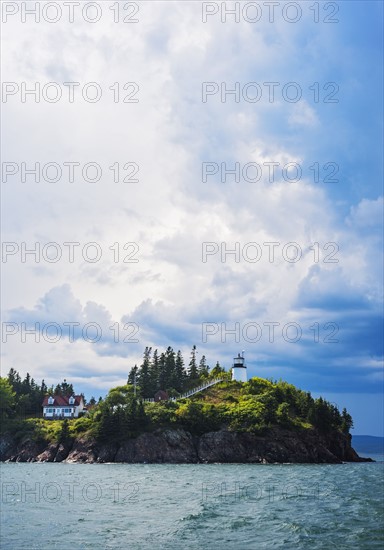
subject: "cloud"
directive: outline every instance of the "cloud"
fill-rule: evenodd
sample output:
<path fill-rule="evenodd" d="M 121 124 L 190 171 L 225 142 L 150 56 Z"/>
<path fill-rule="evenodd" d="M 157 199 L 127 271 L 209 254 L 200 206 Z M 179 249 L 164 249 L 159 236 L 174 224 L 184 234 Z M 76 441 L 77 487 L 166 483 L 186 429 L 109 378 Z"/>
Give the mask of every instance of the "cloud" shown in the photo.
<path fill-rule="evenodd" d="M 313 127 L 319 123 L 319 120 L 314 109 L 311 108 L 306 101 L 304 101 L 299 103 L 295 104 L 292 114 L 288 118 L 289 123 L 293 125 L 301 125 Z"/>
<path fill-rule="evenodd" d="M 383 226 L 384 206 L 384 201 L 382 196 L 375 200 L 363 199 L 361 201 L 357 206 L 352 206 L 351 209 L 350 215 L 346 220 L 348 225 L 357 229 L 369 229 L 373 228 L 378 229 Z"/>
<path fill-rule="evenodd" d="M 28 165 L 58 163 L 64 172 L 58 182 L 15 176 L 2 186 L 7 207 L 2 225 L 5 241 L 17 243 L 20 250 L 2 263 L 4 284 L 4 320 L 21 324 L 76 322 L 73 341 L 34 343 L 32 336 L 20 347 L 20 335 L 10 338 L 4 352 L 5 368 L 12 365 L 51 378 L 67 372 L 85 388 L 108 389 L 115 380 L 123 381 L 131 365 L 139 361 L 145 345 L 180 348 L 186 353 L 195 342 L 212 364 L 218 359 L 228 367 L 236 350 L 245 348 L 252 373 L 286 377 L 300 385 L 325 389 L 339 387 L 377 391 L 376 365 L 381 353 L 378 317 L 382 299 L 381 232 L 382 197 L 378 197 L 381 148 L 378 122 L 380 109 L 373 99 L 378 81 L 374 65 L 379 53 L 369 32 L 357 47 L 351 28 L 361 30 L 363 21 L 372 22 L 372 11 L 343 12 L 338 25 L 315 24 L 310 9 L 297 24 L 288 24 L 280 15 L 272 25 L 264 15 L 257 25 L 212 17 L 202 24 L 199 2 L 140 4 L 140 24 L 115 24 L 110 9 L 99 23 L 22 24 L 15 18 L 4 26 L 3 80 L 31 83 L 57 81 L 65 95 L 64 81 L 80 82 L 75 102 L 21 102 L 18 94 L 3 104 L 5 135 L 4 160 Z M 21 242 L 28 248 L 56 241 L 64 253 L 58 262 L 22 257 Z M 226 323 L 229 330 L 240 324 L 240 338 L 218 335 L 202 342 L 202 323 Z M 331 332 L 323 327 L 328 322 L 340 326 L 339 344 L 315 343 L 313 325 L 318 322 L 322 339 Z M 103 93 L 99 103 L 84 101 L 81 91 L 86 82 L 99 82 Z M 297 344 L 285 340 L 280 330 L 289 322 L 299 323 L 304 334 Z M 247 323 L 259 323 L 264 332 L 259 342 L 244 341 L 243 328 Z M 104 337 L 94 344 L 84 339 L 81 328 L 97 322 Z M 90 162 L 98 163 L 103 174 L 97 182 L 85 181 L 82 169 Z M 127 81 L 139 84 L 138 103 L 123 103 Z M 295 82 L 303 94 L 298 102 L 289 102 L 283 92 L 285 84 Z M 103 254 L 97 262 L 88 261 L 87 244 L 95 242 Z M 219 172 L 203 181 L 202 163 L 215 163 Z M 79 162 L 74 182 L 70 182 L 64 162 Z M 266 322 L 280 323 L 275 341 L 269 342 Z M 216 92 L 202 101 L 203 82 L 216 83 Z M 127 243 L 137 243 L 136 262 L 129 262 Z M 72 263 L 68 258 L 65 242 L 78 242 Z M 136 183 L 130 179 L 127 162 L 139 166 Z M 123 342 L 132 337 L 133 322 L 140 327 L 138 342 Z M 203 260 L 204 242 L 213 244 L 215 252 Z M 258 87 L 246 87 L 255 82 L 262 93 L 258 101 L 251 100 Z M 338 102 L 328 103 L 327 98 L 332 89 Z M 114 83 L 119 83 L 119 102 L 115 99 Z M 296 249 L 300 256 L 296 262 L 289 259 Z M 300 166 L 300 177 L 294 178 L 294 166 Z M 238 175 L 226 172 L 238 165 Z M 260 167 L 260 178 L 256 178 L 255 164 Z M 256 262 L 257 245 L 263 254 Z"/>

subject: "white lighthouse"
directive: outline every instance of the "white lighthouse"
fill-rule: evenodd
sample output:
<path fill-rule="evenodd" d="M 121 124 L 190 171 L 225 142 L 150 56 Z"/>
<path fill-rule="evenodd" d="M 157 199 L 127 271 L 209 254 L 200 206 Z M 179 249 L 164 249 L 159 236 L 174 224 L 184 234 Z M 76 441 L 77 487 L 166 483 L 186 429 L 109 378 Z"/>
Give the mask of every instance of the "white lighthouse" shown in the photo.
<path fill-rule="evenodd" d="M 244 353 L 242 351 L 242 355 L 238 354 L 238 356 L 234 358 L 233 362 L 232 371 L 232 380 L 233 380 L 241 382 L 247 382 L 247 368 L 245 364 Z"/>

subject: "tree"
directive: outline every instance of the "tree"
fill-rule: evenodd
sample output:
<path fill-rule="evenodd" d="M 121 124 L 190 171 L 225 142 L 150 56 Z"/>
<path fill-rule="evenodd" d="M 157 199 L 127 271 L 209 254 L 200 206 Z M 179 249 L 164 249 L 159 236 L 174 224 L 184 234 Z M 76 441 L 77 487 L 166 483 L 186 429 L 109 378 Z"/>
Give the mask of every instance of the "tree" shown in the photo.
<path fill-rule="evenodd" d="M 148 424 L 148 416 L 146 415 L 144 405 L 142 400 L 140 400 L 137 407 L 136 420 L 136 429 L 139 430 L 145 429 Z"/>
<path fill-rule="evenodd" d="M 165 353 L 161 353 L 158 363 L 158 370 L 159 374 L 158 379 L 158 385 L 159 389 L 165 390 L 167 386 L 166 365 Z"/>
<path fill-rule="evenodd" d="M 345 434 L 349 434 L 351 429 L 353 428 L 353 421 L 351 415 L 347 412 L 346 408 L 343 408 L 341 416 L 341 428 L 343 433 Z"/>
<path fill-rule="evenodd" d="M 133 398 L 134 390 L 133 386 L 127 384 L 127 385 L 115 387 L 110 390 L 105 400 L 106 406 L 113 407 L 121 405 L 125 405 L 129 402 L 129 398 Z"/>
<path fill-rule="evenodd" d="M 151 354 L 152 348 L 150 347 L 146 347 L 144 353 L 143 362 L 138 372 L 138 381 L 140 388 L 142 397 L 146 398 L 151 397 L 154 393 L 154 389 L 152 385 L 150 369 Z"/>
<path fill-rule="evenodd" d="M 75 391 L 74 393 L 73 385 L 67 383 L 66 379 L 64 379 L 64 380 L 61 384 L 57 384 L 54 390 L 54 395 L 67 396 L 69 396 L 74 395 Z"/>
<path fill-rule="evenodd" d="M 100 406 L 101 410 L 101 414 L 99 423 L 97 429 L 97 438 L 101 441 L 106 441 L 110 439 L 114 434 L 115 428 L 115 424 L 113 416 L 114 416 L 112 411 L 110 407 L 104 402 Z"/>
<path fill-rule="evenodd" d="M 170 345 L 165 352 L 165 376 L 164 385 L 165 383 L 164 389 L 170 389 L 175 387 L 176 379 L 175 353 L 172 347 Z"/>
<path fill-rule="evenodd" d="M 320 398 L 314 400 L 313 404 L 310 409 L 308 417 L 309 421 L 320 431 L 324 433 L 328 432 L 332 427 L 332 412 L 330 406 L 322 397 L 318 397 Z"/>
<path fill-rule="evenodd" d="M 193 345 L 192 351 L 191 352 L 191 356 L 189 364 L 188 373 L 189 380 L 192 381 L 197 380 L 199 376 L 198 371 L 196 357 L 197 352 L 196 349 L 196 345 Z"/>
<path fill-rule="evenodd" d="M 175 369 L 175 373 L 174 388 L 177 392 L 182 393 L 183 390 L 185 385 L 186 376 L 186 372 L 184 366 L 184 361 L 180 350 L 178 350 L 176 358 Z"/>
<path fill-rule="evenodd" d="M 99 406 L 100 416 L 97 432 L 97 438 L 102 441 L 114 441 L 137 435 L 147 424 L 147 418 L 142 401 L 138 402 L 133 393 L 133 387 L 129 385 L 125 385 L 111 389 L 108 394 L 104 402 Z"/>
<path fill-rule="evenodd" d="M 292 423 L 290 415 L 290 408 L 288 403 L 287 402 L 283 402 L 278 405 L 276 413 L 276 421 L 281 425 L 284 427 L 289 427 Z"/>
<path fill-rule="evenodd" d="M 70 436 L 69 424 L 68 419 L 63 419 L 62 423 L 58 438 L 58 442 L 63 444 L 64 446 L 69 444 L 72 439 L 71 434 Z"/>
<path fill-rule="evenodd" d="M 158 351 L 159 350 L 155 349 L 150 366 L 150 375 L 151 383 L 153 390 L 154 394 L 158 389 L 161 389 L 159 385 L 159 371 L 160 369 L 159 364 L 159 360 Z"/>
<path fill-rule="evenodd" d="M 209 373 L 209 367 L 206 363 L 206 359 L 205 355 L 202 355 L 202 356 L 199 363 L 198 372 L 199 377 L 205 378 L 208 377 Z"/>
<path fill-rule="evenodd" d="M 16 393 L 15 393 L 11 384 L 8 379 L 4 378 L 5 377 L 0 377 L 0 408 L 1 418 L 5 418 L 10 417 L 14 409 Z"/>
<path fill-rule="evenodd" d="M 8 374 L 8 378 L 7 379 L 15 393 L 15 403 L 14 408 L 17 416 L 35 415 L 41 413 L 41 406 L 43 398 L 46 392 L 46 386 L 43 380 L 41 387 L 40 387 L 28 373 L 23 381 L 21 381 L 20 375 L 15 369 L 11 368 Z"/>
<path fill-rule="evenodd" d="M 44 397 L 46 394 L 48 390 L 48 389 L 45 383 L 44 379 L 43 379 L 41 384 L 40 391 L 42 397 Z"/>
<path fill-rule="evenodd" d="M 210 376 L 213 378 L 221 377 L 220 376 L 224 371 L 225 373 L 225 369 L 223 369 L 220 365 L 219 361 L 218 360 L 215 366 L 211 371 Z"/>
<path fill-rule="evenodd" d="M 130 371 L 128 375 L 127 384 L 132 385 L 134 386 L 137 382 L 138 378 L 138 368 L 136 364 Z"/>
<path fill-rule="evenodd" d="M 31 386 L 31 381 L 29 373 L 27 372 L 26 376 L 22 383 L 22 393 L 27 394 L 30 392 Z"/>
<path fill-rule="evenodd" d="M 21 379 L 19 374 L 15 369 L 11 368 L 8 374 L 8 380 L 16 394 L 20 394 L 22 385 Z"/>

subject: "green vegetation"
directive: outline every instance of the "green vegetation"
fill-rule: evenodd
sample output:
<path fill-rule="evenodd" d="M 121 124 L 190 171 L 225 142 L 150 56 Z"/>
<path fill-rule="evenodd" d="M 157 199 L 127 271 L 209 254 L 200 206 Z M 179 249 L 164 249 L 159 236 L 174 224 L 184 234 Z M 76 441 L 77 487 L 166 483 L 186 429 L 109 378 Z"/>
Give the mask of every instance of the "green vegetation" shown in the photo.
<path fill-rule="evenodd" d="M 65 381 L 55 386 L 47 387 L 43 379 L 39 386 L 28 372 L 22 381 L 20 375 L 15 369 L 11 368 L 8 374 L 7 378 L 0 378 L 0 385 L 1 409 L 2 419 L 7 418 L 24 418 L 40 416 L 42 413 L 42 404 L 43 400 L 46 395 L 64 395 L 69 396 L 75 393 L 72 385 Z M 12 396 L 10 395 L 11 390 Z"/>
<path fill-rule="evenodd" d="M 42 403 L 45 395 L 65 395 L 69 396 L 75 393 L 72 385 L 65 381 L 55 386 L 47 387 L 44 381 L 39 385 L 27 374 L 23 380 L 15 369 L 11 368 L 7 377 L 0 377 L 0 433 L 12 433 L 18 443 L 26 439 L 31 439 L 37 442 L 48 442 L 67 443 L 83 433 L 91 433 L 93 425 L 93 415 L 81 418 L 69 420 L 46 420 L 42 418 Z M 89 401 L 95 403 L 94 397 Z"/>
<path fill-rule="evenodd" d="M 144 352 L 142 364 L 138 367 L 135 365 L 129 373 L 127 383 L 132 385 L 136 384 L 138 395 L 144 398 L 152 398 L 159 389 L 166 390 L 168 394 L 177 396 L 199 385 L 205 380 L 218 377 L 224 375 L 225 371 L 218 362 L 211 372 L 204 354 L 198 363 L 197 352 L 196 346 L 192 347 L 188 368 L 185 368 L 185 363 L 180 350 L 176 353 L 170 345 L 163 353 L 159 354 L 157 349 L 152 353 L 152 347 L 146 347 Z"/>
<path fill-rule="evenodd" d="M 352 418 L 345 409 L 340 413 L 336 406 L 321 398 L 315 399 L 309 394 L 282 380 L 276 381 L 255 377 L 245 383 L 230 381 L 229 375 L 217 364 L 211 372 L 203 355 L 198 365 L 196 358 L 196 349 L 194 345 L 191 354 L 188 369 L 184 369 L 184 362 L 180 352 L 175 353 L 171 347 L 159 356 L 157 350 L 152 354 L 151 348 L 146 348 L 142 363 L 139 368 L 135 366 L 128 375 L 128 384 L 111 389 L 105 399 L 96 403 L 92 398 L 92 406 L 85 417 L 67 420 L 45 420 L 41 418 L 24 418 L 19 414 L 21 402 L 25 403 L 40 392 L 39 406 L 41 410 L 43 384 L 39 387 L 30 380 L 21 382 L 16 371 L 11 371 L 7 379 L 0 378 L 1 411 L 4 431 L 12 432 L 18 440 L 29 438 L 39 441 L 67 443 L 79 436 L 93 437 L 104 443 L 120 441 L 160 428 L 183 428 L 196 435 L 223 429 L 246 432 L 263 433 L 270 428 L 279 427 L 291 430 L 303 430 L 315 428 L 322 434 L 338 431 L 348 434 L 353 425 Z M 169 396 L 179 396 L 182 391 L 201 385 L 206 379 L 221 377 L 225 380 L 186 399 L 146 402 L 145 397 L 151 397 L 159 389 L 167 389 Z M 65 383 L 45 391 L 49 393 L 73 391 L 72 385 Z M 29 393 L 21 392 L 29 388 Z"/>
<path fill-rule="evenodd" d="M 291 430 L 303 430 L 316 427 L 320 433 L 327 433 L 335 430 L 347 433 L 352 426 L 352 419 L 345 410 L 341 414 L 336 407 L 321 398 L 313 399 L 311 395 L 286 382 L 267 380 L 257 377 L 244 384 L 231 381 L 219 383 L 189 398 L 175 401 L 145 402 L 135 397 L 133 386 L 128 384 L 111 390 L 105 400 L 95 408 L 92 425 L 92 432 L 101 442 L 116 441 L 135 436 L 145 431 L 151 431 L 161 428 L 183 428 L 196 435 L 223 429 L 261 433 L 270 428 L 277 426 Z"/>

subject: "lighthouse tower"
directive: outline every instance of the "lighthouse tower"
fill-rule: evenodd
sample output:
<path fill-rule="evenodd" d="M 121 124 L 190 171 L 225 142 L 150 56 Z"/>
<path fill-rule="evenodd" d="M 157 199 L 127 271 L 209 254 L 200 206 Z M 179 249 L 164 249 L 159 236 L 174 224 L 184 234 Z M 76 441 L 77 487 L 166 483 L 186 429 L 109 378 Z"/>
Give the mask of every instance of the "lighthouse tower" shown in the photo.
<path fill-rule="evenodd" d="M 232 371 L 232 380 L 238 381 L 241 382 L 247 382 L 247 368 L 245 364 L 245 360 L 243 355 L 243 351 L 242 355 L 238 354 L 238 356 L 234 358 L 233 362 Z"/>

